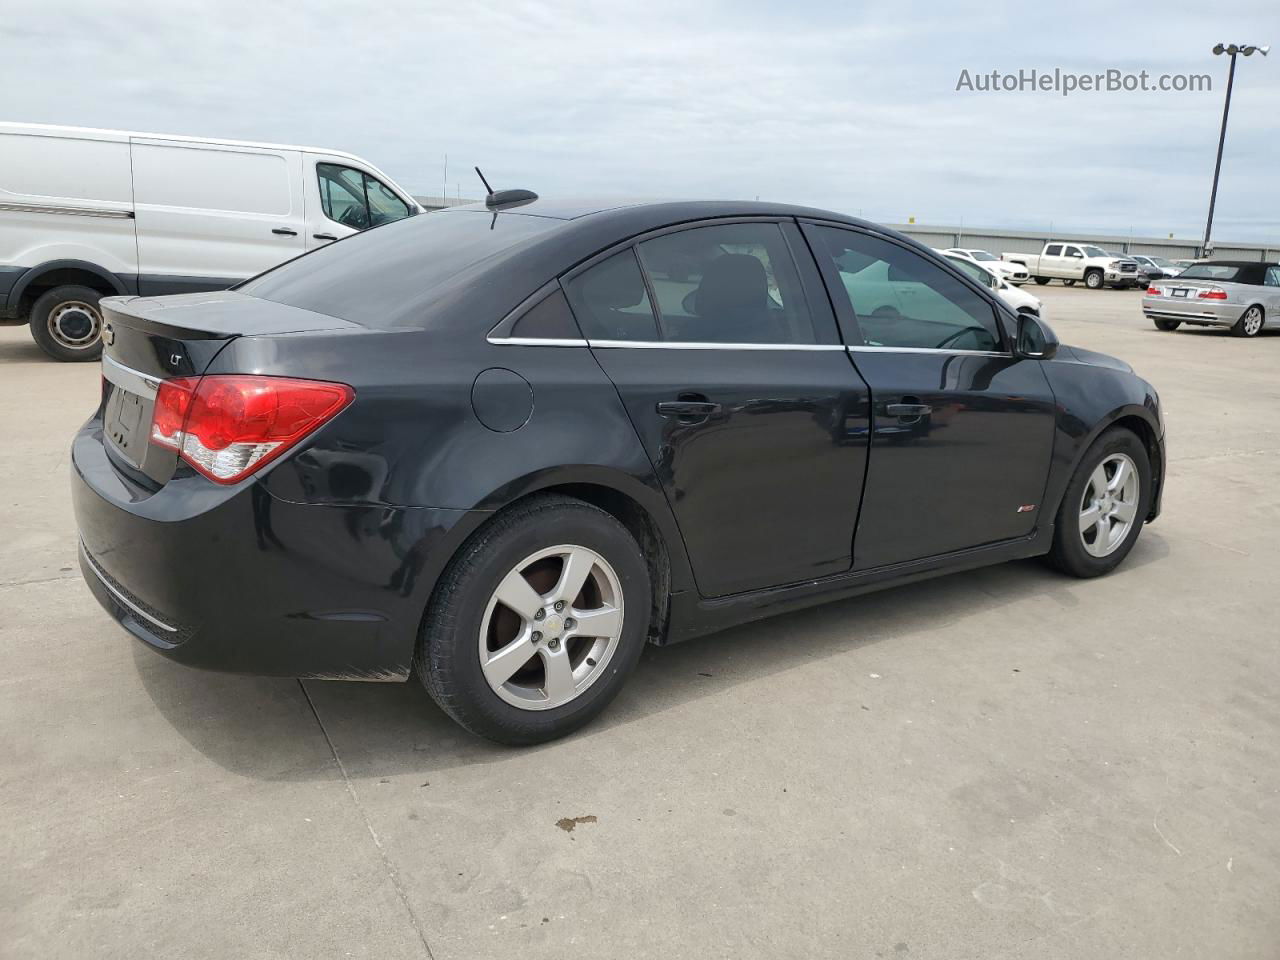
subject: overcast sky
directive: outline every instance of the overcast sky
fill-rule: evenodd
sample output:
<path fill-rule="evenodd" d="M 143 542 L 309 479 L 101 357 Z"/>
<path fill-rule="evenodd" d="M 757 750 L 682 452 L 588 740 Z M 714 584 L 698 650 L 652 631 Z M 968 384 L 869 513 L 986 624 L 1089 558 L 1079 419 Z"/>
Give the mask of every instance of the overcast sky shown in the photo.
<path fill-rule="evenodd" d="M 1194 237 L 1203 232 L 1228 61 L 1209 52 L 1216 40 L 1280 44 L 1280 2 L 926 3 L 907 0 L 761 0 L 605 2 L 254 2 L 184 3 L 177 0 L 45 0 L 30 17 L 0 19 L 0 118 L 318 145 L 358 153 L 417 194 L 440 194 L 447 175 L 449 194 L 480 195 L 470 166 L 478 163 L 496 186 L 526 186 L 546 195 L 762 198 L 807 203 L 884 221 L 1009 226 Z M 1280 51 L 1239 61 L 1215 224 L 1215 239 L 1280 240 Z M 1205 93 L 957 93 L 959 74 L 1022 69 L 1212 74 L 1213 90 Z"/>

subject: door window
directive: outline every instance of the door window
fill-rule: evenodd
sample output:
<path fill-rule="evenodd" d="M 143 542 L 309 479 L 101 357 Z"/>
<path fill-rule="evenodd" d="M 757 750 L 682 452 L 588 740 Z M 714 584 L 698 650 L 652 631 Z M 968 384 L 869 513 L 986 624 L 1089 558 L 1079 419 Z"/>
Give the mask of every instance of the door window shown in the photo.
<path fill-rule="evenodd" d="M 584 335 L 589 339 L 604 340 L 655 341 L 659 339 L 655 318 L 634 250 L 629 248 L 594 265 L 567 282 L 566 289 L 572 310 Z"/>
<path fill-rule="evenodd" d="M 817 255 L 830 257 L 841 286 L 832 295 L 844 291 L 856 321 L 856 330 L 845 332 L 851 343 L 893 348 L 995 351 L 1002 347 L 993 306 L 966 284 L 912 250 L 877 237 L 838 228 L 820 227 L 816 232 L 821 239 Z"/>
<path fill-rule="evenodd" d="M 321 163 L 316 166 L 322 210 L 327 218 L 341 224 L 359 230 L 404 218 L 409 215 L 409 208 L 398 196 L 378 180 L 358 170 L 335 164 Z"/>
<path fill-rule="evenodd" d="M 1044 252 L 1044 256 L 1062 256 L 1062 249 L 1061 245 L 1055 245 L 1047 245 Z"/>
<path fill-rule="evenodd" d="M 1071 258 L 1082 258 L 1083 255 L 1079 249 L 1075 247 L 1068 246 L 1064 248 L 1064 256 Z"/>
<path fill-rule="evenodd" d="M 655 297 L 663 338 L 667 341 L 717 343 L 815 344 L 817 340 L 798 274 L 785 238 L 777 223 L 740 223 L 698 227 L 657 237 L 639 244 L 638 251 Z"/>
<path fill-rule="evenodd" d="M 958 269 L 982 285 L 989 288 L 996 288 L 995 277 L 983 268 L 972 262 L 959 257 L 948 256 L 947 259 Z"/>
<path fill-rule="evenodd" d="M 1267 269 L 1265 282 L 1267 286 L 1280 287 L 1280 266 L 1272 266 Z"/>

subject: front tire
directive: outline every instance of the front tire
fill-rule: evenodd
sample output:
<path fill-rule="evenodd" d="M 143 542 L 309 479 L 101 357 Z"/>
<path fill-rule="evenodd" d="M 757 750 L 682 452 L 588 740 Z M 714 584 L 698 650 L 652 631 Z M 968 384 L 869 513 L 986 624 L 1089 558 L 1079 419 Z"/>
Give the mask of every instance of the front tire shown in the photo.
<path fill-rule="evenodd" d="M 559 738 L 585 725 L 615 697 L 636 664 L 647 637 L 652 600 L 648 568 L 634 537 L 611 515 L 580 500 L 540 494 L 498 515 L 469 538 L 445 571 L 428 608 L 417 649 L 416 670 L 434 701 L 459 724 L 479 736 L 509 745 L 527 745 Z"/>
<path fill-rule="evenodd" d="M 101 336 L 103 323 L 99 302 L 103 295 L 92 288 L 78 285 L 62 285 L 48 290 L 37 299 L 31 309 L 29 323 L 32 337 L 45 353 L 57 360 L 69 362 L 85 362 L 97 360 L 102 352 Z"/>
<path fill-rule="evenodd" d="M 1104 284 L 1104 277 L 1102 271 L 1098 270 L 1090 270 L 1085 274 L 1084 281 L 1087 288 L 1093 290 L 1097 290 L 1102 288 Z"/>
<path fill-rule="evenodd" d="M 1169 332 L 1175 331 L 1182 325 L 1180 321 L 1156 319 L 1153 322 L 1156 328 L 1162 331 Z"/>
<path fill-rule="evenodd" d="M 1146 448 L 1134 433 L 1121 427 L 1114 427 L 1104 432 L 1087 451 L 1069 482 L 1056 518 L 1053 544 L 1046 558 L 1050 564 L 1065 573 L 1082 578 L 1096 577 L 1110 572 L 1123 561 L 1137 540 L 1151 504 L 1151 468 Z"/>
<path fill-rule="evenodd" d="M 1261 306 L 1253 305 L 1245 312 L 1231 329 L 1233 334 L 1238 337 L 1252 338 L 1258 336 L 1262 329 L 1264 316 Z"/>

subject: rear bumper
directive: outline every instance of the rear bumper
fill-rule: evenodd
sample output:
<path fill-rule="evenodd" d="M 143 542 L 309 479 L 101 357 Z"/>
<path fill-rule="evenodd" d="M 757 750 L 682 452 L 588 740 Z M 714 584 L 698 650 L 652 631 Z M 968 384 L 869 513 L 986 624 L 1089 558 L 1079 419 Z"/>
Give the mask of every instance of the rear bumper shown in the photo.
<path fill-rule="evenodd" d="M 1184 299 L 1180 298 L 1147 296 L 1143 298 L 1142 308 L 1145 316 L 1151 319 L 1169 320 L 1201 325 L 1230 327 L 1236 323 L 1244 309 L 1241 305 L 1228 302 L 1215 303 L 1211 301 Z"/>
<path fill-rule="evenodd" d="M 116 471 L 103 448 L 100 420 L 94 418 L 75 438 L 72 451 L 73 502 L 81 539 L 80 560 L 84 579 L 101 605 L 129 633 L 163 655 L 192 666 L 238 673 L 311 678 L 401 680 L 408 676 L 420 621 L 433 582 L 469 512 L 456 510 L 303 504 L 276 499 L 255 481 L 224 489 L 196 475 L 177 477 L 152 495 L 133 485 Z"/>

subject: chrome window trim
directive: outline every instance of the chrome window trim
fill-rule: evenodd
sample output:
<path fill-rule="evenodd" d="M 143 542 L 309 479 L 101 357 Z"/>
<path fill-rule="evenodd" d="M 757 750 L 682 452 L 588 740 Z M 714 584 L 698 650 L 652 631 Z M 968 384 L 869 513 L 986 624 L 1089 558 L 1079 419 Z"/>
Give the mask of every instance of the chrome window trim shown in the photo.
<path fill-rule="evenodd" d="M 588 340 L 588 345 L 593 348 L 658 349 L 703 350 L 807 351 L 838 351 L 846 349 L 842 344 L 784 344 L 654 341 L 602 340 Z"/>
<path fill-rule="evenodd" d="M 102 358 L 102 372 L 105 379 L 130 392 L 152 399 L 156 397 L 162 379 L 143 373 L 125 365 L 104 354 Z"/>
<path fill-rule="evenodd" d="M 576 347 L 585 347 L 589 345 L 587 340 L 578 338 L 548 338 L 526 337 L 490 337 L 486 338 L 488 343 L 498 345 L 541 346 Z"/>
<path fill-rule="evenodd" d="M 933 348 L 911 347 L 854 345 L 845 348 L 850 352 L 897 353 L 994 357 L 1013 359 L 1013 354 L 1006 352 L 971 350 L 948 348 Z"/>
<path fill-rule="evenodd" d="M 0 211 L 56 215 L 62 215 L 125 219 L 134 219 L 134 211 L 118 209 L 10 202 L 0 202 Z"/>
<path fill-rule="evenodd" d="M 106 579 L 98 568 L 97 564 L 89 554 L 82 540 L 79 545 L 82 556 L 86 559 L 88 566 L 103 586 L 119 604 L 127 609 L 133 614 L 145 620 L 149 623 L 169 633 L 178 633 L 178 628 L 167 624 L 146 612 L 119 591 Z"/>

